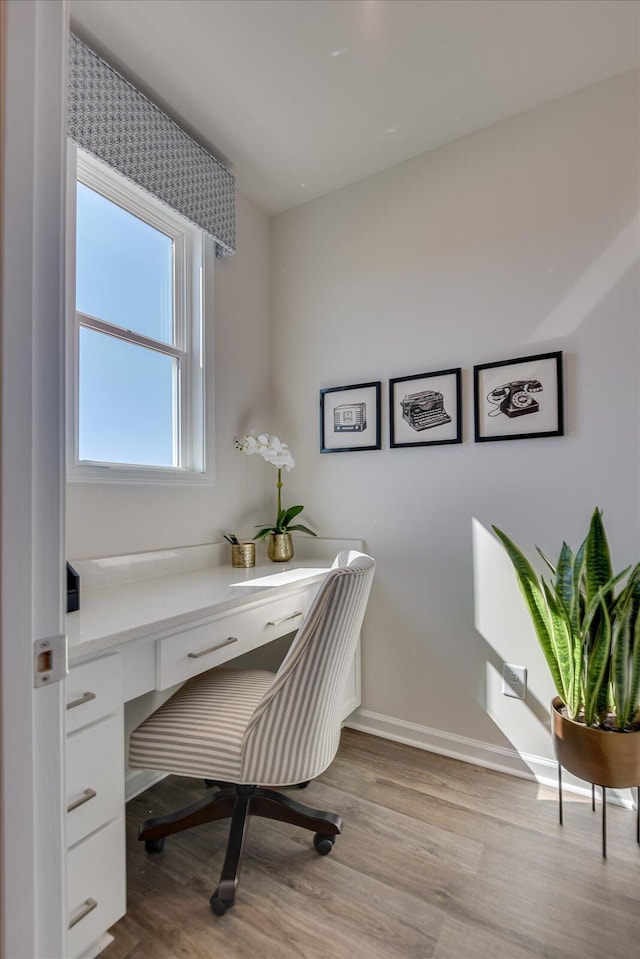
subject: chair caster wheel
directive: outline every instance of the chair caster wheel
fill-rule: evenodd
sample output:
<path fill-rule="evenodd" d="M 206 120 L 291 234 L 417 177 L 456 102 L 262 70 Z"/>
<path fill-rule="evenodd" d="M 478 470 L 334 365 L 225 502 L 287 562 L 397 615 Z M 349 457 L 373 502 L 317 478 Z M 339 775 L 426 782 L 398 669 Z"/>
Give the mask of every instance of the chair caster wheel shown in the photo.
<path fill-rule="evenodd" d="M 217 896 L 218 889 L 210 898 L 210 907 L 213 914 L 219 917 L 224 915 L 231 904 Z"/>
<path fill-rule="evenodd" d="M 144 845 L 145 851 L 150 854 L 160 853 L 163 848 L 165 840 L 164 838 L 145 840 Z"/>
<path fill-rule="evenodd" d="M 310 780 L 309 780 L 296 784 L 296 788 L 299 789 L 303 789 L 307 788 L 310 782 Z"/>
<path fill-rule="evenodd" d="M 313 845 L 319 855 L 325 856 L 329 854 L 333 847 L 335 840 L 335 836 L 327 836 L 317 833 L 313 836 Z"/>

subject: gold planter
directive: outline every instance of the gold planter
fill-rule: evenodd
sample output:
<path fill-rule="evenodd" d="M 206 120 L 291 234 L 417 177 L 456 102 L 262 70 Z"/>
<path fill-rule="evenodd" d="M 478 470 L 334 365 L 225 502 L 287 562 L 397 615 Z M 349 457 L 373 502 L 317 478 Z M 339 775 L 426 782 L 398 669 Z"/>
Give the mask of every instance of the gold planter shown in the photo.
<path fill-rule="evenodd" d="M 275 562 L 286 562 L 293 558 L 294 552 L 292 539 L 290 533 L 278 534 L 269 534 L 268 551 L 268 558 Z"/>
<path fill-rule="evenodd" d="M 256 547 L 254 542 L 245 542 L 232 545 L 232 567 L 237 568 L 248 568 L 255 567 Z"/>
<path fill-rule="evenodd" d="M 619 732 L 588 727 L 567 717 L 560 711 L 565 706 L 559 697 L 554 697 L 551 708 L 553 741 L 556 757 L 561 766 L 582 780 L 605 787 L 626 788 L 640 785 L 640 730 Z"/>

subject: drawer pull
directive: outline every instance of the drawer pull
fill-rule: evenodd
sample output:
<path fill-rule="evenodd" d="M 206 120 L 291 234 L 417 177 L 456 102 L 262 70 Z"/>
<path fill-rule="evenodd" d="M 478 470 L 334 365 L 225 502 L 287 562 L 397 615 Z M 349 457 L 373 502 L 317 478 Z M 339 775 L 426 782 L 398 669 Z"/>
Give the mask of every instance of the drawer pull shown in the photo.
<path fill-rule="evenodd" d="M 98 905 L 97 901 L 89 897 L 85 902 L 80 912 L 72 919 L 70 921 L 67 928 L 70 930 L 95 909 Z"/>
<path fill-rule="evenodd" d="M 222 642 L 196 653 L 192 652 L 188 652 L 188 658 L 196 659 L 202 657 L 236 642 L 238 641 L 238 637 L 231 636 Z"/>
<path fill-rule="evenodd" d="M 83 793 L 82 796 L 67 806 L 67 814 L 78 808 L 97 796 L 96 791 L 90 788 L 86 788 Z"/>
<path fill-rule="evenodd" d="M 85 692 L 81 697 L 71 702 L 66 705 L 66 709 L 69 710 L 76 707 L 84 704 L 96 699 L 96 694 L 92 692 Z"/>
<path fill-rule="evenodd" d="M 303 615 L 302 611 L 296 611 L 291 614 L 276 620 L 266 622 L 268 626 L 277 626 L 289 620 L 291 620 Z"/>

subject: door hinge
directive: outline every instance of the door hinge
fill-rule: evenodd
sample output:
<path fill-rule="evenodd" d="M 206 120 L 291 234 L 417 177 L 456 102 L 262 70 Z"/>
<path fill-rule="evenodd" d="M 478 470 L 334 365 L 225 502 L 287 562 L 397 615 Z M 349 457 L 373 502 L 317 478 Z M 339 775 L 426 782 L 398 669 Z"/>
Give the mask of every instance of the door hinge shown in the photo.
<path fill-rule="evenodd" d="M 68 672 L 67 641 L 67 634 L 44 638 L 34 642 L 34 668 L 33 681 L 36 688 L 54 683 L 65 678 Z"/>

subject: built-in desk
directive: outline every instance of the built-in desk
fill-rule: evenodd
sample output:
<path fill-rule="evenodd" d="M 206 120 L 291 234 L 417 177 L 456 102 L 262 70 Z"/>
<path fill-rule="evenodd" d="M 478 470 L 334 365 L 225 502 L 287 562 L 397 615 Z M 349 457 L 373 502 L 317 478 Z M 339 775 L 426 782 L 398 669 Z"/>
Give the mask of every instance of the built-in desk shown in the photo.
<path fill-rule="evenodd" d="M 339 549 L 362 547 L 359 541 L 317 540 L 296 543 L 296 557 L 288 564 L 275 564 L 263 558 L 251 570 L 230 567 L 230 546 L 221 544 L 72 562 L 80 575 L 80 610 L 67 616 L 70 670 L 66 682 L 67 720 L 67 807 L 69 931 L 68 956 L 96 956 L 110 939 L 105 932 L 126 910 L 124 823 L 125 779 L 127 799 L 161 776 L 138 771 L 127 776 L 125 761 L 125 730 L 136 725 L 180 684 L 192 676 L 259 649 L 296 630 Z M 360 704 L 359 649 L 344 694 L 343 715 L 344 719 Z M 125 723 L 125 704 L 131 714 Z"/>

